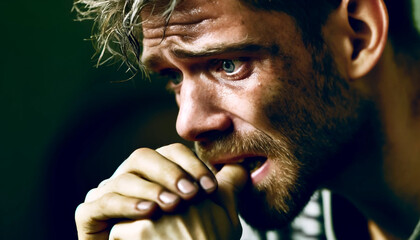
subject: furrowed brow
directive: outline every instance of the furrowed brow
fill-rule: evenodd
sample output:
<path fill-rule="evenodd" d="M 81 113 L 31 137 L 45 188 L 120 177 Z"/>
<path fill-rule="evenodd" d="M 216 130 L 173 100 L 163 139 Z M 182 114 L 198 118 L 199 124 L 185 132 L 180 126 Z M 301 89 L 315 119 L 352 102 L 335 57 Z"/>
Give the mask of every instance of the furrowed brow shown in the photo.
<path fill-rule="evenodd" d="M 190 50 L 175 48 L 170 51 L 176 58 L 183 59 L 206 58 L 232 53 L 237 53 L 241 52 L 250 53 L 258 53 L 274 55 L 283 55 L 278 45 L 274 44 L 270 46 L 258 44 L 246 42 L 242 43 L 224 44 L 219 46 L 213 46 L 208 48 L 204 48 L 199 50 Z M 144 59 L 143 63 L 147 69 L 153 70 L 157 68 L 163 61 L 162 57 L 158 55 L 152 55 L 145 59 Z"/>
<path fill-rule="evenodd" d="M 279 50 L 278 45 L 269 46 L 269 47 L 262 45 L 250 43 L 235 43 L 233 44 L 216 46 L 203 49 L 195 51 L 193 50 L 177 49 L 173 49 L 172 52 L 174 56 L 181 59 L 196 58 L 203 58 L 226 54 L 238 52 L 246 52 L 250 53 L 265 52 L 272 54 L 278 54 Z"/>

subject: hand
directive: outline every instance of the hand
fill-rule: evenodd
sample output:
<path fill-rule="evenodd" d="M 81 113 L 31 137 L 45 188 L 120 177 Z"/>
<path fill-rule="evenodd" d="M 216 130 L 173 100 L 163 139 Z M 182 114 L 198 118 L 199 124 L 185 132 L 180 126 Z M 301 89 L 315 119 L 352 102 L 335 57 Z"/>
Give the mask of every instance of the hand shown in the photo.
<path fill-rule="evenodd" d="M 242 231 L 239 221 L 236 209 L 236 195 L 246 183 L 247 175 L 246 171 L 240 165 L 225 165 L 216 176 L 219 183 L 219 188 L 216 194 L 211 197 L 189 207 L 185 212 L 174 215 L 164 215 L 157 220 L 153 221 L 148 219 L 132 221 L 126 221 L 118 223 L 111 229 L 110 240 L 125 239 L 129 240 L 146 239 L 203 239 L 214 239 L 223 240 L 240 239 Z"/>
<path fill-rule="evenodd" d="M 195 197 L 201 188 L 205 193 L 209 194 L 215 191 L 217 187 L 217 182 L 212 172 L 186 147 L 180 144 L 174 144 L 155 150 L 144 148 L 136 150 L 117 170 L 110 179 L 104 181 L 96 188 L 91 190 L 87 195 L 84 203 L 78 206 L 75 216 L 79 239 L 84 240 L 90 239 L 95 240 L 108 239 L 110 229 L 117 219 L 142 219 L 151 217 L 159 208 L 165 212 L 174 211 L 181 201 L 188 201 Z"/>

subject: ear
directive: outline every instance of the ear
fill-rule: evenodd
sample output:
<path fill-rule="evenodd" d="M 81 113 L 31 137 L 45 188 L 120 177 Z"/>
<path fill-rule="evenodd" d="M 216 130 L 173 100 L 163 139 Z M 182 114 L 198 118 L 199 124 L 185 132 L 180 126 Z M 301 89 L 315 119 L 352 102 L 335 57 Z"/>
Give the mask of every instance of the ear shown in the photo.
<path fill-rule="evenodd" d="M 341 4 L 333 15 L 333 19 L 329 19 L 328 24 L 335 24 L 340 30 L 334 30 L 333 41 L 341 41 L 341 43 L 334 43 L 340 47 L 340 54 L 344 64 L 345 71 L 350 79 L 357 79 L 369 73 L 379 60 L 385 47 L 387 41 L 388 27 L 389 22 L 387 10 L 383 0 L 342 0 Z"/>

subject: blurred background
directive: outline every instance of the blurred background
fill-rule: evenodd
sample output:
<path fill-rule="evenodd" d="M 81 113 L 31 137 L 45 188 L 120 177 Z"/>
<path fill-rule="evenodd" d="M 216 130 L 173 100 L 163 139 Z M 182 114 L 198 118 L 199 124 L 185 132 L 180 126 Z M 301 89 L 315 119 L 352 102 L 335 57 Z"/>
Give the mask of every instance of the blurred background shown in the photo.
<path fill-rule="evenodd" d="M 146 146 L 153 148 L 180 140 L 177 136 L 174 127 L 177 110 L 172 96 L 165 91 L 163 82 L 142 80 L 139 76 L 133 81 L 118 83 L 113 82 L 127 79 L 129 75 L 124 74 L 124 68 L 118 70 L 118 66 L 94 68 L 95 60 L 91 58 L 94 52 L 91 42 L 82 40 L 89 38 L 91 30 L 91 22 L 74 22 L 75 14 L 71 12 L 72 0 L 59 1 L 45 0 L 43 1 L 4 1 L 0 2 L 1 46 L 0 69 L 0 157 L 1 161 L 0 188 L 0 239 L 76 239 L 76 235 L 73 217 L 75 207 L 82 201 L 87 191 L 112 174 L 116 167 L 136 148 Z M 414 0 L 418 12 L 420 12 L 420 0 Z M 420 13 L 416 18 L 420 23 Z"/>
<path fill-rule="evenodd" d="M 1 1 L 0 6 L 1 42 L 0 101 L 1 107 L 0 130 L 0 155 L 1 163 L 0 186 L 0 239 L 76 239 L 76 232 L 74 224 L 74 211 L 78 203 L 82 202 L 87 191 L 96 186 L 102 180 L 109 177 L 120 163 L 136 148 L 146 146 L 154 148 L 166 144 L 179 141 L 174 128 L 177 110 L 172 95 L 166 92 L 164 82 L 151 82 L 137 77 L 132 81 L 114 83 L 129 78 L 122 67 L 114 66 L 95 68 L 94 50 L 90 41 L 83 40 L 90 37 L 92 22 L 74 22 L 75 14 L 71 12 L 72 0 L 58 1 L 46 0 L 42 1 Z"/>

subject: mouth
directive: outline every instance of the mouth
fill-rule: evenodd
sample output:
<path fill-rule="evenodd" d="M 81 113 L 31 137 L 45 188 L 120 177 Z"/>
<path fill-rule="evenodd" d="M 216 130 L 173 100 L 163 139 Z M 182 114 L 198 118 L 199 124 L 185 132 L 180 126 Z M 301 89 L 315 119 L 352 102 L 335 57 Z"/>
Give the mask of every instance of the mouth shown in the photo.
<path fill-rule="evenodd" d="M 261 156 L 256 156 L 252 157 L 244 158 L 242 162 L 240 162 L 240 166 L 241 165 L 252 174 L 253 173 L 259 169 L 267 160 L 267 157 Z"/>
<path fill-rule="evenodd" d="M 253 156 L 251 157 L 245 157 L 235 163 L 237 163 L 244 167 L 248 172 L 252 174 L 253 173 L 257 171 L 260 167 L 264 165 L 264 164 L 267 160 L 267 157 L 263 156 Z M 218 172 L 220 169 L 226 164 L 215 164 L 214 166 Z"/>

